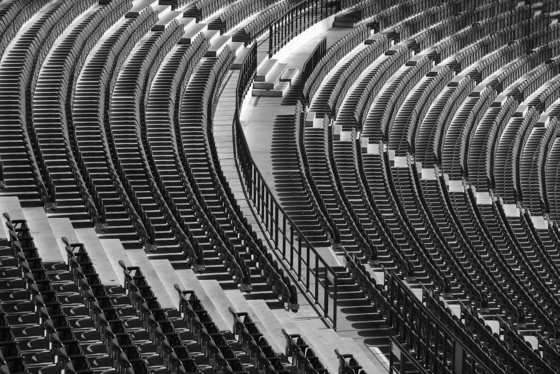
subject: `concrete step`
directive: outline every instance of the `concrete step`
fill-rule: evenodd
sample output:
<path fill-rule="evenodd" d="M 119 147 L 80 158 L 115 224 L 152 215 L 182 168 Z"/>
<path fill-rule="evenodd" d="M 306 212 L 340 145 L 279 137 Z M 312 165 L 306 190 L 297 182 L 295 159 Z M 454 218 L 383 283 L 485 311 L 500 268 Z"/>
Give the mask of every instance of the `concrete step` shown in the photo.
<path fill-rule="evenodd" d="M 289 334 L 299 334 L 312 349 L 325 367 L 332 373 L 338 373 L 338 362 L 332 348 L 328 344 L 325 337 L 321 337 L 321 332 L 325 332 L 326 326 L 319 320 L 318 315 L 303 317 L 281 309 L 273 309 L 272 312 L 285 331 Z M 332 355 L 334 359 L 327 360 Z M 314 319 L 318 324 L 313 322 Z M 309 333 L 314 330 L 313 334 Z"/>
<path fill-rule="evenodd" d="M 24 208 L 23 211 L 24 218 L 26 219 L 30 229 L 30 235 L 34 238 L 34 242 L 44 263 L 56 263 L 65 262 L 66 256 L 63 257 L 54 234 L 49 223 L 46 213 L 42 207 L 37 207 L 33 208 Z"/>
<path fill-rule="evenodd" d="M 172 6 L 170 5 L 157 5 L 154 9 L 154 10 L 158 15 L 159 20 L 161 20 L 163 19 L 171 13 L 172 13 Z"/>
<path fill-rule="evenodd" d="M 235 54 L 237 56 L 243 52 L 246 48 L 245 49 L 244 43 L 240 42 L 230 42 L 229 45 L 230 48 Z"/>
<path fill-rule="evenodd" d="M 216 310 L 227 327 L 227 330 L 232 331 L 232 325 L 231 315 L 228 309 L 230 306 L 233 307 L 233 305 L 218 281 L 214 280 L 201 280 L 200 282 L 205 292 L 211 300 L 215 300 L 214 305 Z"/>
<path fill-rule="evenodd" d="M 155 295 L 158 297 L 158 301 L 162 308 L 175 308 L 175 305 L 172 300 L 175 295 L 172 291 L 171 295 L 163 283 L 143 249 L 139 249 L 137 250 L 127 250 L 127 255 L 130 261 L 133 266 L 139 266 L 147 281 Z"/>
<path fill-rule="evenodd" d="M 189 22 L 185 27 L 185 32 L 180 40 L 179 40 L 178 44 L 191 44 L 198 35 L 200 33 L 204 33 L 208 31 L 208 25 L 201 23 L 195 23 Z M 195 20 L 192 17 L 191 20 Z"/>
<path fill-rule="evenodd" d="M 52 231 L 54 235 L 60 251 L 65 262 L 67 263 L 67 253 L 65 248 L 65 244 L 62 240 L 62 237 L 66 237 L 67 240 L 71 243 L 75 243 L 79 242 L 73 225 L 69 218 L 49 218 L 48 221 L 50 225 Z"/>
<path fill-rule="evenodd" d="M 305 118 L 305 126 L 308 127 L 314 127 L 314 123 L 315 119 L 321 117 L 314 111 L 308 111 Z"/>
<path fill-rule="evenodd" d="M 141 0 L 134 3 L 132 9 L 126 14 L 126 18 L 136 18 L 144 11 L 149 7 L 152 7 L 153 11 L 154 10 L 159 6 L 159 2 L 156 0 Z"/>
<path fill-rule="evenodd" d="M 278 353 L 282 353 L 281 345 L 277 344 L 272 333 L 267 329 L 268 321 L 266 321 L 263 323 L 247 301 L 242 293 L 239 290 L 236 289 L 232 290 L 225 290 L 226 294 L 237 312 L 246 312 L 252 320 L 256 325 L 260 331 L 267 340 L 272 348 Z M 233 318 L 230 313 L 230 318 L 229 322 L 233 323 Z M 279 329 L 278 333 L 282 333 Z"/>
<path fill-rule="evenodd" d="M 231 40 L 231 36 L 223 35 L 219 35 L 210 46 L 206 52 L 205 57 L 215 57 L 219 55 L 228 44 Z M 208 30 L 211 31 L 217 31 L 215 30 Z"/>
<path fill-rule="evenodd" d="M 204 307 L 208 312 L 212 318 L 213 321 L 220 331 L 231 331 L 231 325 L 226 323 L 226 322 L 218 311 L 214 303 L 219 303 L 222 301 L 218 299 L 211 299 L 207 293 L 201 282 L 196 275 L 191 269 L 181 269 L 175 271 L 179 278 L 184 289 L 194 291 Z"/>
<path fill-rule="evenodd" d="M 253 96 L 262 97 L 283 97 L 290 87 L 290 83 L 288 82 L 278 82 L 274 87 L 273 89 L 253 89 L 252 94 Z M 256 81 L 255 84 L 257 83 Z"/>
<path fill-rule="evenodd" d="M 281 81 L 279 80 L 288 68 L 287 64 L 280 63 L 276 63 L 269 71 L 265 73 L 265 81 L 257 81 L 255 78 L 254 87 L 256 89 L 274 89 L 277 83 Z M 273 60 L 268 60 L 271 61 Z"/>
<path fill-rule="evenodd" d="M 280 78 L 280 81 L 285 82 L 290 82 L 290 85 L 293 85 L 295 80 L 300 72 L 300 70 L 296 68 L 287 68 Z"/>
<path fill-rule="evenodd" d="M 262 82 L 269 81 L 274 68 L 278 62 L 278 60 L 274 59 L 269 59 L 259 68 L 255 77 L 255 82 Z"/>
<path fill-rule="evenodd" d="M 277 319 L 267 303 L 263 300 L 249 300 L 247 301 L 256 315 L 260 321 L 265 321 L 266 327 L 272 338 L 280 350 L 276 350 L 276 353 L 285 353 L 286 341 L 284 336 L 281 331 L 283 327 Z M 270 340 L 269 343 L 272 344 Z"/>
<path fill-rule="evenodd" d="M 206 29 L 204 32 L 205 35 L 211 45 L 217 42 L 220 37 L 220 33 L 219 30 L 212 30 Z"/>
<path fill-rule="evenodd" d="M 0 230 L 0 242 L 8 240 L 9 236 L 9 231 L 5 224 L 7 220 L 2 213 L 8 213 L 13 220 L 24 219 L 23 211 L 19 199 L 15 196 L 0 196 L 0 222 L 2 227 Z"/>
<path fill-rule="evenodd" d="M 110 260 L 107 256 L 104 248 L 93 228 L 84 228 L 80 229 L 74 229 L 79 243 L 83 243 L 101 281 L 105 285 L 113 285 L 111 286 L 121 285 L 117 274 Z"/>
<path fill-rule="evenodd" d="M 185 23 L 183 20 L 183 12 L 179 10 L 174 10 L 176 11 L 171 11 L 164 15 L 159 14 L 159 21 L 152 27 L 151 31 L 163 31 L 175 20 L 181 20 L 185 28 L 191 26 L 197 22 L 194 18 L 189 18 Z"/>
<path fill-rule="evenodd" d="M 352 354 L 366 373 L 371 374 L 377 374 L 384 373 L 386 369 L 383 363 L 386 359 L 382 353 L 380 357 L 375 357 L 374 352 L 376 351 L 370 351 L 369 347 L 365 345 L 362 339 L 346 338 L 340 338 L 342 346 L 336 347 L 341 354 Z"/>
<path fill-rule="evenodd" d="M 324 366 L 328 368 L 331 373 L 336 373 L 338 369 L 338 360 L 334 351 L 335 348 L 343 348 L 344 344 L 335 331 L 325 326 L 321 320 L 317 318 L 312 319 L 296 318 L 295 320 L 303 334 L 302 336 L 309 345 L 310 343 L 319 350 L 315 350 L 316 355 L 320 357 Z"/>
<path fill-rule="evenodd" d="M 179 298 L 174 287 L 175 284 L 181 284 L 181 281 L 170 262 L 167 260 L 152 260 L 151 263 L 161 282 L 164 286 L 171 298 L 172 303 L 175 305 L 175 308 L 179 309 Z"/>
<path fill-rule="evenodd" d="M 122 269 L 119 264 L 119 261 L 122 260 L 126 266 L 133 266 L 130 260 L 128 257 L 127 252 L 122 243 L 119 239 L 101 239 L 100 241 L 110 262 L 113 269 L 116 273 L 120 284 L 124 287 L 124 274 Z"/>

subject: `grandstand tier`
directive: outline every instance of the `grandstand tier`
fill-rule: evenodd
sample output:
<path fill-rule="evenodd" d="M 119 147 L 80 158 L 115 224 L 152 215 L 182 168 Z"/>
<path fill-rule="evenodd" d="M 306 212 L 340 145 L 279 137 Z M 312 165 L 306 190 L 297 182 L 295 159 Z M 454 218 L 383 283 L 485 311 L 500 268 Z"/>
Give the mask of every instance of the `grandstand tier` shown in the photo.
<path fill-rule="evenodd" d="M 0 340 L 0 374 L 198 374 L 376 374 L 380 373 L 557 374 L 560 363 L 560 89 L 560 2 L 551 0 L 49 0 L 0 0 Z"/>

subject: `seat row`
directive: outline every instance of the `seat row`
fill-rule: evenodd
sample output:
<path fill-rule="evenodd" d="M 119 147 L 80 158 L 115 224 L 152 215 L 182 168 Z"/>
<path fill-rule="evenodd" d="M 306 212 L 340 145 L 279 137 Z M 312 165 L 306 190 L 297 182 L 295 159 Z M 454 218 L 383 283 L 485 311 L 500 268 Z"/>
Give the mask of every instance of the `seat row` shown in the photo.
<path fill-rule="evenodd" d="M 278 0 L 262 0 L 252 1 L 244 0 L 223 11 L 218 17 L 209 24 L 209 29 L 219 29 L 221 34 L 228 32 L 247 18 L 256 13 L 275 4 Z"/>
<path fill-rule="evenodd" d="M 125 178 L 121 165 L 113 157 L 116 152 L 114 145 L 113 134 L 109 121 L 110 96 L 116 80 L 116 76 L 132 48 L 157 22 L 158 15 L 149 7 L 133 17 L 126 17 L 117 23 L 111 36 L 100 41 L 100 45 L 86 61 L 80 74 L 77 78 L 72 101 L 72 115 L 76 142 L 81 161 L 99 192 L 100 197 L 106 212 L 107 236 L 121 238 L 126 248 L 135 248 L 140 244 L 149 248 L 155 245 L 155 230 L 135 193 L 129 180 Z"/>
<path fill-rule="evenodd" d="M 303 138 L 300 145 L 305 164 L 305 172 L 309 174 L 308 180 L 315 185 L 316 200 L 322 207 L 325 217 L 329 222 L 331 227 L 338 232 L 340 245 L 348 252 L 359 252 L 368 253 L 372 261 L 377 261 L 377 246 L 368 237 L 364 236 L 365 228 L 358 226 L 359 222 L 356 217 L 352 217 L 343 201 L 344 197 L 340 192 L 341 188 L 331 188 L 332 185 L 336 185 L 335 177 L 336 173 L 334 169 L 329 148 L 329 139 L 332 135 L 332 128 L 326 114 L 323 118 L 323 127 L 306 126 L 303 132 Z"/>
<path fill-rule="evenodd" d="M 278 15 L 286 12 L 290 5 L 288 1 L 280 1 L 273 4 L 259 13 L 256 17 L 241 28 L 238 32 L 234 34 L 232 40 L 235 42 L 244 42 L 246 46 L 250 44 L 269 31 L 269 25 L 275 20 Z"/>
<path fill-rule="evenodd" d="M 290 372 L 286 360 L 281 358 L 277 352 L 270 346 L 267 340 L 263 335 L 260 330 L 250 317 L 247 312 L 237 312 L 233 307 L 229 307 L 228 309 L 233 319 L 233 325 L 232 332 L 241 346 L 243 350 L 249 357 L 254 366 L 261 372 L 271 373 L 286 374 Z"/>
<path fill-rule="evenodd" d="M 297 226 L 306 239 L 313 247 L 320 248 L 339 245 L 340 239 L 340 233 L 329 224 L 324 206 L 319 205 L 316 199 L 316 185 L 309 182 L 310 176 L 307 171 L 305 155 L 302 151 L 303 133 L 302 127 L 305 126 L 303 108 L 302 103 L 298 102 L 293 116 L 286 116 L 286 123 L 282 125 L 282 131 L 277 131 L 275 135 L 275 144 L 284 148 L 283 163 L 278 169 L 287 174 L 286 179 L 289 180 L 291 197 L 286 199 L 284 209 L 291 219 Z M 295 164 L 301 173 L 295 174 L 291 173 Z M 295 210 L 291 205 L 296 206 Z"/>
<path fill-rule="evenodd" d="M 410 38 L 415 35 L 436 25 L 443 21 L 447 21 L 452 15 L 452 10 L 450 4 L 441 4 L 438 6 L 428 8 L 403 21 L 398 23 L 392 27 L 385 27 L 382 33 L 392 40 L 396 43 Z"/>
<path fill-rule="evenodd" d="M 313 70 L 309 78 L 304 82 L 303 93 L 303 98 L 306 104 L 309 104 L 317 91 L 321 82 L 342 57 L 346 55 L 359 44 L 366 39 L 369 34 L 366 26 L 358 25 L 347 35 L 342 38 L 329 48 L 323 57 L 319 61 Z"/>
<path fill-rule="evenodd" d="M 58 213 L 70 213 L 77 220 L 81 219 L 88 225 L 92 222 L 97 227 L 102 227 L 106 224 L 105 209 L 90 175 L 84 167 L 75 142 L 72 116 L 67 116 L 67 107 L 71 99 L 72 88 L 75 84 L 76 75 L 75 70 L 79 60 L 83 61 L 106 30 L 125 14 L 130 4 L 112 3 L 104 6 L 97 6 L 87 13 L 83 21 L 76 25 L 70 34 L 66 36 L 62 42 L 52 49 L 43 66 L 32 83 L 32 93 L 33 129 L 37 136 L 38 146 L 45 162 L 44 167 L 53 178 L 53 182 L 58 189 L 55 195 Z M 81 205 L 85 207 L 85 212 L 80 212 Z M 66 165 L 59 160 L 68 160 Z M 74 180 L 75 188 L 70 184 Z"/>
<path fill-rule="evenodd" d="M 207 18 L 222 8 L 226 6 L 235 2 L 235 0 L 198 0 L 184 10 L 184 17 L 195 17 L 197 22 Z"/>
<path fill-rule="evenodd" d="M 497 297 L 497 294 L 502 293 L 498 298 L 500 300 L 498 305 L 509 305 L 513 316 L 521 321 L 521 327 L 524 328 L 526 323 L 530 323 L 533 327 L 535 322 L 542 326 L 546 326 L 547 335 L 553 328 L 553 324 L 549 323 L 554 319 L 554 303 L 548 296 L 543 308 L 538 306 L 528 290 L 535 286 L 538 290 L 539 298 L 549 293 L 548 287 L 543 285 L 539 279 L 544 276 L 544 273 L 538 275 L 537 266 L 548 266 L 546 261 L 548 261 L 546 254 L 537 246 L 532 250 L 524 247 L 524 242 L 522 238 L 527 237 L 529 227 L 526 223 L 527 219 L 522 220 L 518 222 L 510 219 L 503 221 L 498 220 L 499 209 L 491 213 L 495 217 L 491 220 L 488 212 L 483 209 L 483 222 L 479 224 L 481 228 L 491 227 L 492 236 L 496 236 L 498 232 L 493 229 L 500 227 L 501 235 L 505 235 L 507 230 L 512 230 L 511 239 L 506 240 L 512 240 L 510 247 L 515 248 L 519 246 L 523 248 L 517 252 L 512 252 L 507 255 L 516 257 L 516 263 L 520 264 L 526 269 L 525 273 L 533 280 L 518 278 L 514 271 L 506 266 L 504 275 L 510 279 L 511 285 L 507 287 L 507 294 L 511 294 L 511 289 L 515 289 L 514 294 L 519 294 L 524 301 L 522 309 L 513 308 L 512 304 L 505 301 L 511 296 L 504 294 L 504 289 L 500 287 L 496 287 L 500 282 L 500 278 L 488 279 L 487 282 L 493 283 L 497 290 L 496 294 L 492 294 L 492 298 Z M 437 157 L 438 152 L 442 152 L 437 158 L 451 163 L 448 165 L 461 165 L 461 158 L 464 158 L 467 153 L 468 147 L 468 135 L 473 127 L 480 119 L 482 115 L 490 105 L 496 96 L 495 92 L 489 92 L 485 93 L 484 90 L 477 91 L 477 95 L 481 95 L 480 98 L 471 97 L 460 111 L 460 116 L 456 116 L 457 126 L 448 127 L 454 120 L 455 113 L 463 101 L 460 97 L 464 98 L 468 95 L 474 86 L 470 77 L 465 78 L 459 77 L 454 86 L 447 90 L 451 96 L 454 92 L 459 101 L 455 100 L 452 101 L 446 100 L 449 108 L 446 115 L 450 124 L 440 128 L 440 125 L 436 125 L 434 129 L 437 130 L 438 145 L 430 148 L 434 150 Z M 404 208 L 394 208 L 407 201 L 409 202 L 405 204 L 405 209 L 408 213 L 402 218 L 405 222 L 410 216 L 416 222 L 417 216 L 412 217 L 410 213 L 414 210 L 418 209 L 418 201 L 422 201 L 422 195 L 418 190 L 414 190 L 412 198 L 408 193 L 404 193 L 409 186 L 418 186 L 418 171 L 414 172 L 415 168 L 411 168 L 413 159 L 409 159 L 407 167 L 386 167 L 385 174 L 390 176 L 390 179 L 381 180 L 370 185 L 372 186 L 387 185 L 391 186 L 391 178 L 398 177 L 400 188 L 397 187 L 399 196 L 398 198 L 393 200 L 395 205 L 391 210 Z M 533 34 L 532 39 L 526 38 L 520 44 L 527 46 L 538 46 L 542 40 L 538 31 Z M 470 296 L 470 299 L 475 303 L 490 309 L 496 310 L 492 300 L 484 299 Z M 490 67 L 482 66 L 479 72 L 485 74 L 480 78 L 472 76 L 480 81 L 485 78 L 491 75 L 492 73 L 501 64 L 497 63 Z M 441 236 L 443 243 L 451 239 L 442 231 L 438 234 L 437 226 L 433 226 L 436 234 L 433 238 L 437 242 L 437 236 Z M 515 49 L 511 48 L 511 55 L 505 56 L 510 62 L 517 57 L 509 56 L 518 56 L 521 50 L 515 45 Z M 518 257 L 515 253 L 521 254 L 524 250 L 537 256 L 535 260 Z M 506 263 L 508 257 L 503 257 L 505 253 L 500 254 L 497 250 L 495 256 L 497 264 Z M 443 170 L 449 170 L 454 174 L 460 173 L 464 170 L 466 163 L 463 163 L 462 169 L 454 166 L 450 169 L 449 166 Z M 348 163 L 342 163 L 343 158 L 341 156 L 339 166 L 347 167 L 352 164 L 351 155 L 348 151 L 347 156 Z M 432 219 L 430 210 L 425 210 L 424 217 L 425 223 L 420 226 L 424 225 L 431 226 L 427 222 Z M 482 267 L 476 271 L 480 274 L 487 272 L 491 268 L 481 262 L 478 262 Z M 472 213 L 478 211 L 481 207 L 471 203 L 469 208 Z M 462 270 L 458 270 L 457 274 L 461 274 L 468 279 L 469 277 L 466 273 L 466 269 Z M 454 149 L 457 155 L 457 149 L 461 149 L 457 156 L 458 163 L 454 161 L 455 159 L 452 153 Z M 483 290 L 486 286 L 479 284 L 474 289 Z M 380 196 L 380 203 L 387 200 L 388 196 L 384 198 Z M 475 254 L 473 258 L 481 259 L 480 254 Z M 443 220 L 439 226 L 444 227 L 446 222 Z M 548 270 L 552 272 L 550 276 L 554 275 L 553 267 Z M 463 113 L 468 114 L 469 112 L 473 114 L 463 117 Z M 389 122 L 391 129 L 394 124 L 391 120 Z M 549 36 L 553 34 L 555 30 L 550 30 Z M 453 258 L 453 253 L 449 251 L 450 258 Z M 381 161 L 381 165 L 387 164 L 386 161 Z M 372 172 L 374 168 L 369 169 L 369 165 L 366 169 Z M 512 77 L 508 83 L 515 81 Z M 448 192 L 445 192 L 442 196 L 443 199 Z M 463 126 L 458 126 L 462 120 Z M 338 157 L 335 149 L 335 159 Z M 531 316 L 530 322 L 526 316 Z M 445 183 L 443 186 L 437 189 L 445 188 Z M 501 244 L 498 244 L 498 248 L 502 248 Z M 474 283 L 474 279 L 471 279 L 470 283 Z M 390 158 L 384 155 L 385 160 Z M 396 148 L 404 150 L 401 146 Z M 454 131 L 446 131 L 451 128 Z M 468 125 L 464 126 L 466 120 Z M 469 245 L 468 241 L 463 243 Z M 490 244 L 491 247 L 497 244 Z M 444 287 L 447 293 L 447 286 Z M 535 19 L 535 24 L 539 21 Z M 439 151 L 443 147 L 444 151 Z M 398 163 L 403 162 L 398 159 Z M 534 239 L 530 239 L 534 244 Z M 357 152 L 354 149 L 352 153 Z M 397 160 L 395 160 L 395 166 L 396 166 Z M 459 208 L 460 211 L 465 208 Z M 412 225 L 418 225 L 417 222 Z M 501 45 L 505 44 L 500 41 Z M 407 204 L 410 208 L 406 208 Z M 436 208 L 435 204 L 432 208 Z M 489 217 L 487 221 L 485 217 Z M 532 238 L 529 234 L 528 238 Z M 364 131 L 361 135 L 364 136 Z M 525 284 L 526 281 L 530 283 Z M 539 54 L 538 52 L 535 57 Z"/>
<path fill-rule="evenodd" d="M 38 1 L 25 0 L 23 1 L 17 1 L 3 2 L 2 7 L 0 10 L 0 40 L 2 41 L 0 45 L 0 56 L 3 55 L 6 48 L 23 24 L 39 11 L 43 7 L 48 3 L 46 0 Z"/>
<path fill-rule="evenodd" d="M 304 338 L 298 334 L 289 334 L 282 328 L 282 332 L 286 340 L 286 348 L 285 353 L 286 357 L 291 357 L 292 361 L 292 365 L 296 367 L 298 374 L 313 374 L 317 373 L 322 374 L 328 374 L 328 370 L 323 365 L 319 358 L 316 355 L 312 348 L 307 345 Z"/>
<path fill-rule="evenodd" d="M 171 5 L 173 10 L 181 9 L 182 8 L 190 2 L 190 0 L 159 0 L 158 4 L 161 5 Z"/>
<path fill-rule="evenodd" d="M 39 193 L 40 202 L 49 208 L 56 204 L 56 188 L 49 172 L 45 167 L 44 155 L 39 151 L 38 146 L 37 136 L 32 127 L 27 128 L 26 123 L 32 123 L 31 94 L 31 84 L 37 71 L 42 65 L 49 49 L 68 24 L 91 5 L 94 1 L 80 1 L 78 2 L 60 2 L 53 4 L 47 4 L 43 12 L 34 16 L 34 21 L 29 23 L 15 43 L 13 48 L 4 54 L 0 71 L 0 78 L 6 88 L 2 94 L 6 107 L 3 117 L 3 126 L 8 133 L 14 137 L 14 142 L 4 144 L 3 148 L 8 147 L 13 156 L 18 155 L 17 159 L 23 160 L 27 158 L 27 165 L 23 162 L 8 169 L 8 179 L 14 187 L 19 186 L 24 188 L 29 185 L 35 185 Z M 35 200 L 37 195 L 32 195 L 28 197 Z M 27 194 L 21 195 L 24 199 Z"/>

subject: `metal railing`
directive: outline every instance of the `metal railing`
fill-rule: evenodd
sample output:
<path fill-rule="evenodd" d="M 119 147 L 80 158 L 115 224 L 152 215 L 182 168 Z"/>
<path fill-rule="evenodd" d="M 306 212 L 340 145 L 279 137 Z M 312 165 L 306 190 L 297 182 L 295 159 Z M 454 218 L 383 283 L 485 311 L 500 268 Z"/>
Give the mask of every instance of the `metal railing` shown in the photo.
<path fill-rule="evenodd" d="M 392 308 L 389 317 L 389 324 L 393 329 L 400 345 L 400 351 L 408 351 L 408 360 L 415 360 L 430 372 L 437 373 L 447 373 L 468 374 L 472 373 L 489 374 L 505 373 L 503 366 L 489 359 L 475 344 L 471 344 L 474 340 L 468 338 L 463 330 L 451 330 L 440 318 L 432 313 L 414 293 L 396 274 L 392 274 L 389 281 L 389 300 L 392 300 Z M 427 297 L 430 291 L 423 289 L 423 298 Z"/>
<path fill-rule="evenodd" d="M 287 9 L 285 13 L 279 17 L 270 25 L 269 32 L 269 57 L 271 57 L 298 35 L 316 23 L 338 12 L 340 5 L 338 1 L 328 0 L 303 0 Z"/>
<path fill-rule="evenodd" d="M 323 38 L 317 45 L 312 53 L 305 62 L 303 66 L 302 73 L 302 84 L 305 84 L 315 68 L 326 53 L 327 49 L 327 38 L 323 36 Z"/>
<path fill-rule="evenodd" d="M 429 374 L 430 372 L 420 364 L 416 360 L 415 358 L 394 336 L 389 337 L 391 345 L 390 346 L 389 374 L 397 373 L 402 374 L 412 373 L 419 374 Z"/>
<path fill-rule="evenodd" d="M 291 268 L 290 273 L 305 292 L 307 297 L 311 299 L 322 313 L 322 317 L 336 330 L 337 322 L 338 275 L 323 259 L 314 247 L 310 244 L 291 219 L 287 216 L 267 185 L 251 155 L 242 127 L 240 119 L 240 109 L 245 94 L 250 86 L 256 71 L 256 52 L 251 51 L 242 66 L 237 88 L 237 102 L 234 123 L 234 150 L 241 176 L 244 183 L 247 195 L 269 236 L 270 241 L 282 258 Z"/>

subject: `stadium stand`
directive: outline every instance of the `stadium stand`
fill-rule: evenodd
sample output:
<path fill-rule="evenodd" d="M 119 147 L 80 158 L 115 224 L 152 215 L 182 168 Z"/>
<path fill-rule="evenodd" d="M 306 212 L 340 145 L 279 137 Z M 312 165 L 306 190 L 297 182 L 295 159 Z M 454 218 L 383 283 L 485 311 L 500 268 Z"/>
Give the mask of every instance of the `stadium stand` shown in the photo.
<path fill-rule="evenodd" d="M 560 362 L 560 142 L 558 137 L 560 108 L 560 2 L 553 0 L 159 0 L 1 0 L 0 17 L 0 374 L 30 373 L 103 374 L 375 374 L 379 373 L 538 374 L 557 373 Z"/>

